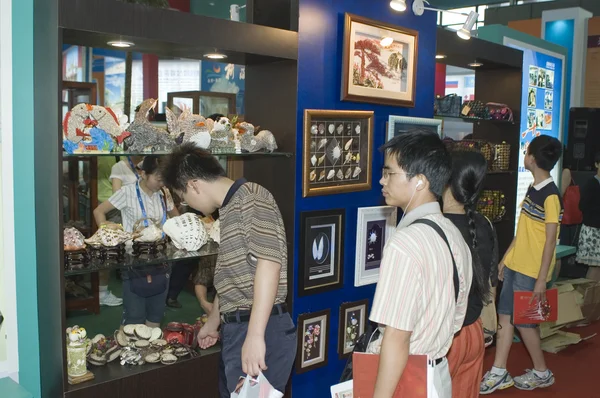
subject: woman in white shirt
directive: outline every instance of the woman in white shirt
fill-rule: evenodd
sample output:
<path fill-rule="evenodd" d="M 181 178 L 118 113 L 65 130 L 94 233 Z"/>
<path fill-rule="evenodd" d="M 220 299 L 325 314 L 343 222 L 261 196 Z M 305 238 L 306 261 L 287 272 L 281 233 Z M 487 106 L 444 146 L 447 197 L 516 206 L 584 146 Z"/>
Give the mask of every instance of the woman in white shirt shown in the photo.
<path fill-rule="evenodd" d="M 162 224 L 170 217 L 179 215 L 168 190 L 163 188 L 163 182 L 158 172 L 159 160 L 157 156 L 146 156 L 139 173 L 140 179 L 134 184 L 125 185 L 93 211 L 98 226 L 109 224 L 106 220 L 106 214 L 114 209 L 120 210 L 122 215 L 123 227 L 127 232 L 133 232 L 133 228 L 136 222 L 143 218 L 150 218 Z M 151 327 L 158 327 L 164 314 L 164 310 L 170 275 L 170 266 L 153 266 L 143 270 L 134 270 L 123 273 L 123 293 L 124 307 L 122 324 L 145 324 Z"/>

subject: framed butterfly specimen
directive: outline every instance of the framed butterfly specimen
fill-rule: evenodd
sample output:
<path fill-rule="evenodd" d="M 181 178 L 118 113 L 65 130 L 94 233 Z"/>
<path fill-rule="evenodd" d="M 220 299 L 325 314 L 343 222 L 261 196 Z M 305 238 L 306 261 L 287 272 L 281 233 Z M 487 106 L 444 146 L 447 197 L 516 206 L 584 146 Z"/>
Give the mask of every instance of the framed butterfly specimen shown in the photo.
<path fill-rule="evenodd" d="M 341 288 L 343 284 L 343 254 L 345 214 L 345 209 L 306 212 L 301 213 L 301 243 L 299 267 L 299 286 L 298 295 L 305 296 Z"/>
<path fill-rule="evenodd" d="M 358 208 L 356 244 L 355 273 L 355 278 L 354 287 L 377 283 L 379 279 L 380 265 L 382 258 L 385 245 L 394 232 L 397 224 L 397 208 L 392 206 L 379 206 L 375 207 L 370 207 Z"/>

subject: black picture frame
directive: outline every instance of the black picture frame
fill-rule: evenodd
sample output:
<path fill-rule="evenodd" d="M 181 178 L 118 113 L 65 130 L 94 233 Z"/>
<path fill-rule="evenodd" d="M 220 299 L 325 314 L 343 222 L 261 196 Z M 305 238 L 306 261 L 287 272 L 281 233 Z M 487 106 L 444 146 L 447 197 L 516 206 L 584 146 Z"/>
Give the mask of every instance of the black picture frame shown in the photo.
<path fill-rule="evenodd" d="M 307 296 L 341 288 L 343 284 L 343 257 L 345 222 L 345 209 L 334 209 L 306 212 L 301 213 L 300 247 L 299 260 L 299 287 L 298 292 L 299 296 Z"/>
<path fill-rule="evenodd" d="M 338 351 L 339 359 L 347 359 L 352 353 L 354 348 L 353 344 L 351 349 L 347 344 L 350 338 L 348 329 L 349 325 L 348 318 L 348 314 L 355 312 L 357 314 L 361 314 L 356 318 L 359 318 L 357 324 L 350 326 L 355 328 L 354 332 L 356 336 L 354 339 L 354 344 L 365 331 L 368 319 L 369 299 L 359 300 L 359 301 L 343 303 L 340 307 L 338 335 Z"/>
<path fill-rule="evenodd" d="M 297 323 L 298 327 L 298 345 L 295 370 L 298 374 L 306 372 L 320 367 L 327 366 L 328 361 L 329 339 L 329 330 L 331 326 L 330 319 L 330 309 L 327 309 L 311 313 L 299 314 Z M 315 325 L 319 325 L 319 332 L 315 333 L 314 330 Z M 313 329 L 309 330 L 312 325 Z"/>

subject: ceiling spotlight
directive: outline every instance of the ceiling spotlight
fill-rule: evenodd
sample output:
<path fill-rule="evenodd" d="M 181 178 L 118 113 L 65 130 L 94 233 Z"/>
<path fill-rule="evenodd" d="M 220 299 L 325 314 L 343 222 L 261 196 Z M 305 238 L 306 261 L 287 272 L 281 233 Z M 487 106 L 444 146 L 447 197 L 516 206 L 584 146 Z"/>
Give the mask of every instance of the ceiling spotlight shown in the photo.
<path fill-rule="evenodd" d="M 469 63 L 468 66 L 471 67 L 478 67 L 483 66 L 483 63 L 477 62 L 472 62 L 474 63 Z"/>
<path fill-rule="evenodd" d="M 390 7 L 394 10 L 400 12 L 401 12 L 405 11 L 407 7 L 406 5 L 406 1 L 404 0 L 391 0 L 390 3 Z"/>
<path fill-rule="evenodd" d="M 462 27 L 458 30 L 457 29 L 457 34 L 461 39 L 468 40 L 471 38 L 471 32 L 478 18 L 478 13 L 474 11 L 472 11 L 468 14 L 467 19 Z"/>
<path fill-rule="evenodd" d="M 127 48 L 131 47 L 135 45 L 135 43 L 126 41 L 118 40 L 116 41 L 111 41 L 107 42 L 107 44 L 114 47 L 123 48 Z"/>
<path fill-rule="evenodd" d="M 394 41 L 394 39 L 393 38 L 388 36 L 389 37 L 385 37 L 380 41 L 380 45 L 383 47 L 387 47 L 391 46 L 391 45 Z"/>
<path fill-rule="evenodd" d="M 448 56 L 440 54 L 436 54 L 435 58 L 438 59 L 444 59 Z"/>
<path fill-rule="evenodd" d="M 210 53 L 204 54 L 204 57 L 211 59 L 219 60 L 227 58 L 228 57 L 224 54 L 215 52 L 216 53 Z"/>

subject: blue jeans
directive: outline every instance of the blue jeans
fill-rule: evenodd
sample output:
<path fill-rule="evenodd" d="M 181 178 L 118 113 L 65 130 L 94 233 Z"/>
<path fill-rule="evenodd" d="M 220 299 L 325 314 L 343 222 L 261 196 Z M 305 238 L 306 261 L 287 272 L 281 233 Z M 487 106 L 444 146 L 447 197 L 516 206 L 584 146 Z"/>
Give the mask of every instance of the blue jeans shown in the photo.
<path fill-rule="evenodd" d="M 129 274 L 128 272 L 123 272 L 123 306 L 122 325 L 135 324 L 145 324 L 147 321 L 155 323 L 160 323 L 164 316 L 168 287 L 161 293 L 151 297 L 141 297 L 131 291 L 131 278 L 140 277 Z M 171 271 L 168 270 L 168 277 Z"/>
<path fill-rule="evenodd" d="M 265 363 L 268 368 L 263 373 L 272 386 L 281 392 L 285 392 L 285 388 L 290 376 L 297 349 L 297 330 L 288 312 L 270 316 L 265 332 L 265 342 L 266 348 Z M 219 389 L 221 398 L 228 398 L 235 389 L 240 377 L 246 377 L 242 370 L 241 355 L 242 347 L 245 341 L 248 329 L 248 322 L 221 323 L 221 340 L 222 344 L 219 377 Z"/>
<path fill-rule="evenodd" d="M 514 299 L 514 291 L 533 291 L 537 280 L 506 267 L 504 269 L 504 279 L 497 309 L 498 314 L 511 316 L 511 323 L 513 323 Z M 518 328 L 534 328 L 538 327 L 538 324 L 518 324 Z"/>

